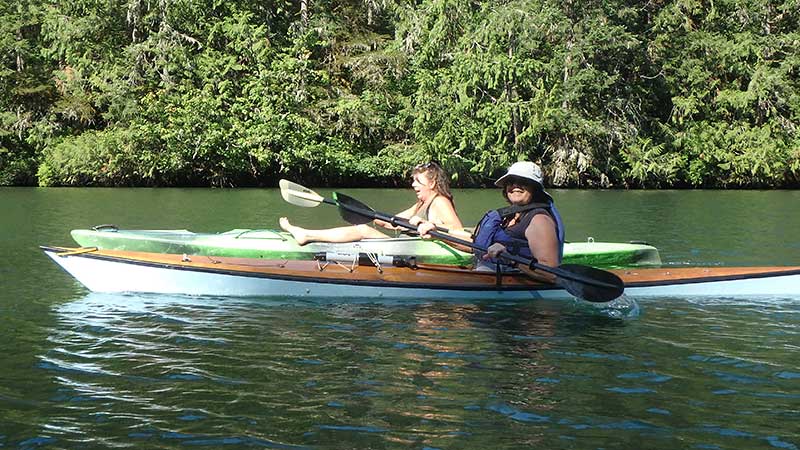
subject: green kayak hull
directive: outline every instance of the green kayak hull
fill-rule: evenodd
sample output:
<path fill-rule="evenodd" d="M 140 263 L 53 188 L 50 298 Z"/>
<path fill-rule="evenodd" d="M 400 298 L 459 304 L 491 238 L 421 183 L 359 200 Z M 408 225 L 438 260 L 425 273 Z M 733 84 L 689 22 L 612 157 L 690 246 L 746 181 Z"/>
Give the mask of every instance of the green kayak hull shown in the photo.
<path fill-rule="evenodd" d="M 126 230 L 111 226 L 99 226 L 92 229 L 71 230 L 71 237 L 82 247 L 148 252 L 275 259 L 311 259 L 317 254 L 324 252 L 346 254 L 369 253 L 384 256 L 415 256 L 419 263 L 468 265 L 472 264 L 472 254 L 459 251 L 443 241 L 422 239 L 415 237 L 403 237 L 379 239 L 370 239 L 349 243 L 311 243 L 300 246 L 288 232 L 265 229 L 236 229 L 221 233 L 197 233 L 186 230 Z M 653 266 L 661 264 L 659 252 L 655 247 L 641 243 L 582 242 L 565 244 L 563 262 L 603 267 Z"/>

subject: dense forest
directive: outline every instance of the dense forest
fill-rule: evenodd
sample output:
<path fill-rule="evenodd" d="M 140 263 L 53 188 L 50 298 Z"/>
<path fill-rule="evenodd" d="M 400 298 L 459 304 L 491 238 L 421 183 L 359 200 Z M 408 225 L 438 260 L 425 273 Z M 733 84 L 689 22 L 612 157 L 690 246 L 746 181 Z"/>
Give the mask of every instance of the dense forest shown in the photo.
<path fill-rule="evenodd" d="M 586 187 L 800 187 L 800 0 L 518 0 L 496 1 L 442 0 L 0 0 L 0 185 L 89 186 L 274 186 L 281 176 L 310 185 L 390 186 L 407 184 L 408 168 L 421 161 L 437 159 L 451 172 L 456 186 L 485 186 L 497 170 L 520 158 L 540 162 L 551 185 Z"/>

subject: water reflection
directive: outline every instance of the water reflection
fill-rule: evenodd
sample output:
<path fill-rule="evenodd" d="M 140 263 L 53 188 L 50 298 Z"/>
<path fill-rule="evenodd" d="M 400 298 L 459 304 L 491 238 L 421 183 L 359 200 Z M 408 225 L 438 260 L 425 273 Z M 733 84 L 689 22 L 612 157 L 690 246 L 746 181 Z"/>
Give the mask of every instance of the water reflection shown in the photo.
<path fill-rule="evenodd" d="M 348 303 L 280 298 L 244 299 L 92 293 L 54 307 L 55 324 L 49 332 L 50 349 L 39 357 L 38 368 L 51 374 L 59 386 L 49 400 L 62 411 L 47 424 L 54 434 L 69 442 L 85 435 L 116 436 L 122 428 L 130 439 L 188 444 L 228 439 L 241 443 L 276 435 L 285 437 L 277 445 L 317 445 L 346 436 L 360 442 L 426 442 L 432 439 L 456 440 L 472 433 L 469 417 L 477 410 L 496 413 L 499 398 L 512 398 L 511 403 L 544 413 L 555 405 L 547 398 L 556 368 L 548 361 L 547 352 L 568 345 L 585 333 L 604 334 L 619 328 L 618 320 L 586 313 L 568 302 L 473 304 L 423 301 L 403 304 Z M 532 412 L 518 411 L 518 418 L 533 417 Z"/>
<path fill-rule="evenodd" d="M 791 345 L 798 319 L 796 305 L 701 304 L 676 299 L 648 301 L 634 320 L 619 320 L 584 302 L 466 303 L 423 301 L 401 304 L 349 303 L 281 298 L 245 299 L 105 294 L 92 294 L 53 307 L 54 322 L 47 330 L 48 347 L 39 354 L 37 370 L 53 380 L 39 433 L 27 436 L 52 439 L 62 447 L 75 447 L 89 436 L 101 446 L 129 445 L 165 448 L 192 446 L 355 448 L 422 447 L 519 448 L 519 444 L 551 448 L 586 444 L 610 446 L 619 440 L 646 441 L 648 448 L 678 448 L 683 441 L 743 448 L 743 437 L 728 437 L 720 423 L 737 424 L 735 429 L 762 443 L 793 445 L 792 434 L 767 432 L 758 417 L 739 414 L 744 398 L 752 412 L 773 408 L 776 420 L 797 419 L 789 404 L 796 401 L 796 369 L 769 361 L 781 361 L 779 348 Z M 723 417 L 722 422 L 710 423 L 707 417 Z"/>

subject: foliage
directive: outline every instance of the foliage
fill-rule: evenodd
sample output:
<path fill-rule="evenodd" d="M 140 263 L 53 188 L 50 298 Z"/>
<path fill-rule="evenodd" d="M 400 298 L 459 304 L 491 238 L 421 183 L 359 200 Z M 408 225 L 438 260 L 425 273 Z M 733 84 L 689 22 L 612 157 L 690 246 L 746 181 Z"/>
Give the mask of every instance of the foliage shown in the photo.
<path fill-rule="evenodd" d="M 459 0 L 300 2 L 281 0 L 111 0 L 100 2 L 89 0 L 0 0 L 0 185 L 209 186 L 273 186 L 281 176 L 313 184 L 346 185 L 406 185 L 410 166 L 435 158 L 450 171 L 456 186 L 488 185 L 499 170 L 516 160 L 527 159 L 542 163 L 550 183 L 558 186 L 645 187 L 796 187 L 800 178 L 800 3 L 796 0 L 668 0 L 644 3 L 627 0 Z"/>

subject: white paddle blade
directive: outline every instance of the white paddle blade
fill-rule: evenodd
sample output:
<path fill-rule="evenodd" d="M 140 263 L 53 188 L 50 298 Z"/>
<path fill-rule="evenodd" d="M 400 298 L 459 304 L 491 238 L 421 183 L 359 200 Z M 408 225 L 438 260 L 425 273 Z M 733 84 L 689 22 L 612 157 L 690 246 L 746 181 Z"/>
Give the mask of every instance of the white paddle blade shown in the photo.
<path fill-rule="evenodd" d="M 303 186 L 281 178 L 279 185 L 283 199 L 287 202 L 298 206 L 307 207 L 316 207 L 325 199 L 313 191 Z"/>

